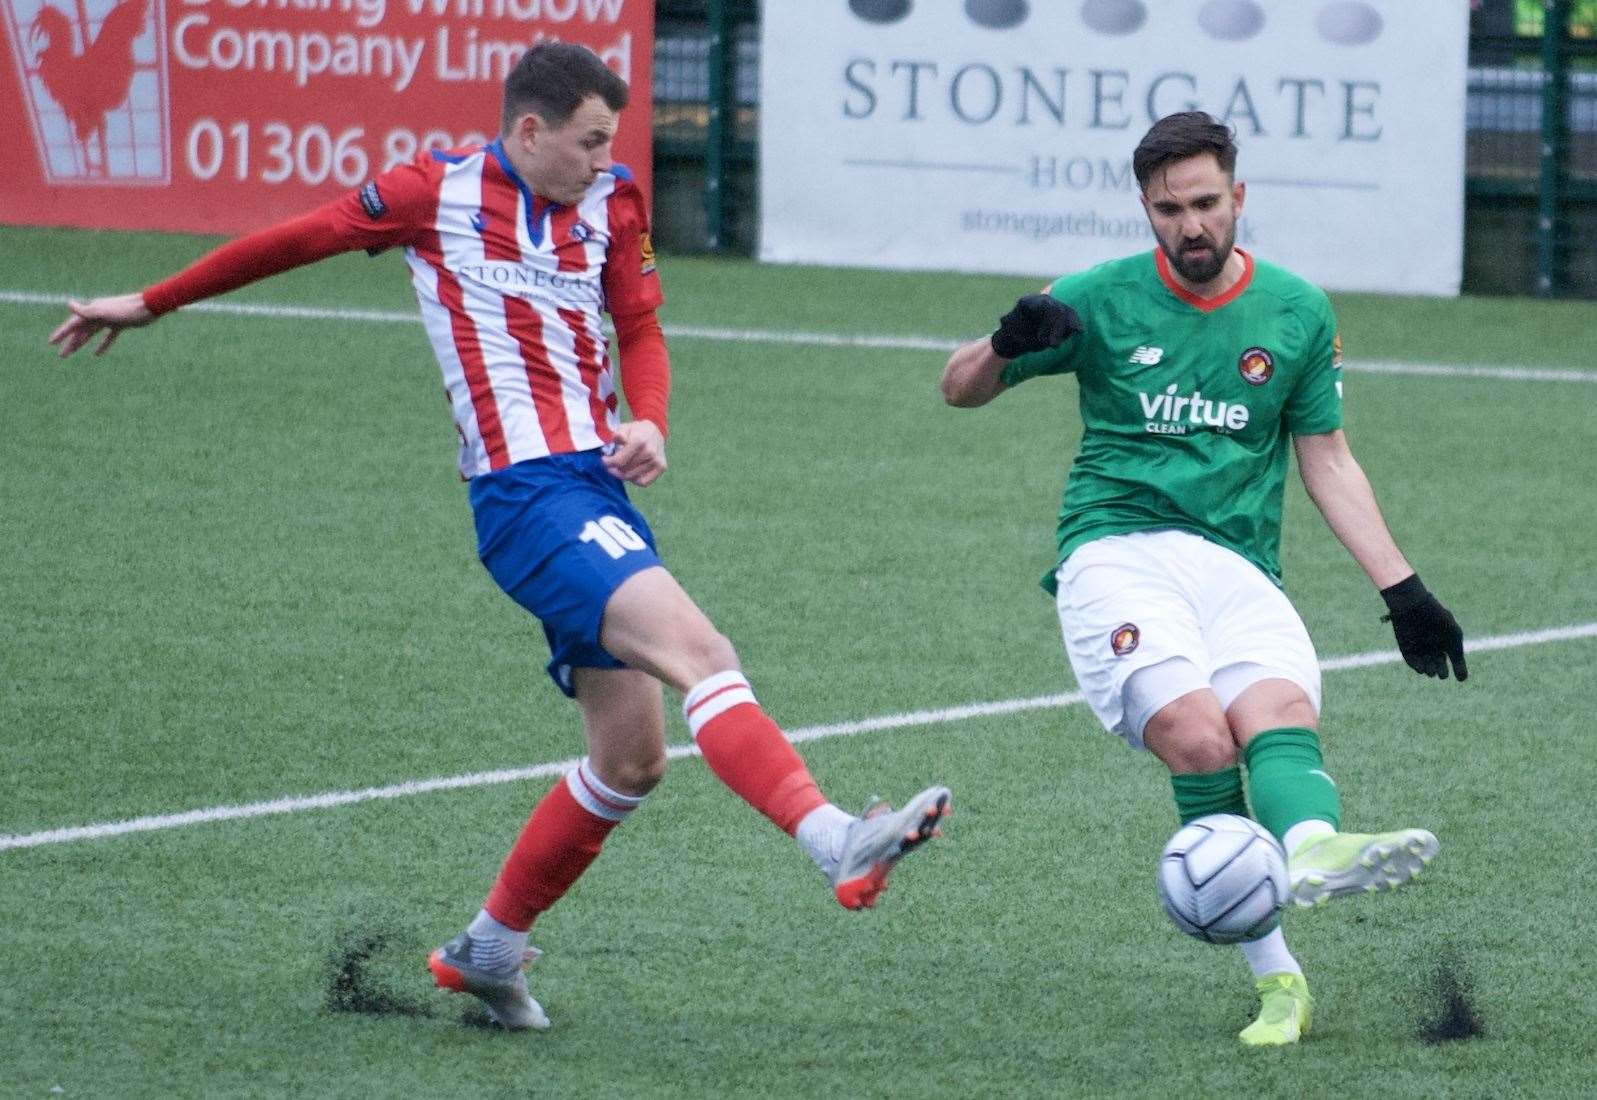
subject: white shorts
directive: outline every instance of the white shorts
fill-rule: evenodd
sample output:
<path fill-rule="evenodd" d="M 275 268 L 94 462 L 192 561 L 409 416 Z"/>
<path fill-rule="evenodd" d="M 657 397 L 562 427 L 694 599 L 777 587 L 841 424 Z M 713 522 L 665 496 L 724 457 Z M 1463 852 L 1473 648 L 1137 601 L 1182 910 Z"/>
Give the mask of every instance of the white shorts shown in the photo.
<path fill-rule="evenodd" d="M 1250 685 L 1266 678 L 1284 678 L 1303 688 L 1317 714 L 1322 700 L 1318 659 L 1303 622 L 1285 595 L 1258 567 L 1232 551 L 1186 531 L 1165 529 L 1104 537 L 1078 547 L 1059 568 L 1057 605 L 1065 647 L 1079 686 L 1103 726 L 1141 749 L 1144 725 L 1159 709 L 1190 691 L 1211 687 L 1225 709 Z M 1127 682 L 1135 672 L 1164 664 L 1163 669 L 1138 678 L 1136 698 L 1126 699 Z"/>

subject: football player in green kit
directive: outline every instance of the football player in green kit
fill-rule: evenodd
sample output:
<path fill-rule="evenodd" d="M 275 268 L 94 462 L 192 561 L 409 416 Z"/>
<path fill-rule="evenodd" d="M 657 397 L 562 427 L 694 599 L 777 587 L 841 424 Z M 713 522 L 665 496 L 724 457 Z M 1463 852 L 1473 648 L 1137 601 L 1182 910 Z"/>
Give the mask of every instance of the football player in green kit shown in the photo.
<path fill-rule="evenodd" d="M 1441 678 L 1467 676 L 1461 630 L 1398 550 L 1341 429 L 1340 353 L 1335 319 L 1324 292 L 1234 246 L 1246 188 L 1234 178 L 1236 149 L 1229 129 L 1199 111 L 1157 121 L 1134 151 L 1133 167 L 1158 248 L 1057 280 L 1044 293 L 1021 298 L 994 334 L 956 349 L 942 374 L 942 393 L 951 405 L 973 408 L 1038 375 L 1075 373 L 1085 433 L 1067 482 L 1058 528 L 1058 566 L 1043 583 L 1056 597 L 1065 646 L 1080 687 L 1105 728 L 1157 756 L 1169 769 L 1181 821 L 1219 812 L 1249 816 L 1239 764 L 1246 763 L 1253 816 L 1284 843 L 1294 901 L 1301 905 L 1398 886 L 1412 879 L 1439 850 L 1436 838 L 1422 828 L 1375 834 L 1342 832 L 1337 787 L 1323 765 L 1316 731 L 1321 695 L 1318 661 L 1303 622 L 1280 589 L 1279 536 L 1289 439 L 1310 497 L 1386 602 L 1402 656 L 1414 671 Z M 1261 1014 L 1239 1037 L 1248 1045 L 1293 1044 L 1310 1025 L 1312 1002 L 1301 971 L 1279 930 L 1242 946 L 1261 995 Z"/>

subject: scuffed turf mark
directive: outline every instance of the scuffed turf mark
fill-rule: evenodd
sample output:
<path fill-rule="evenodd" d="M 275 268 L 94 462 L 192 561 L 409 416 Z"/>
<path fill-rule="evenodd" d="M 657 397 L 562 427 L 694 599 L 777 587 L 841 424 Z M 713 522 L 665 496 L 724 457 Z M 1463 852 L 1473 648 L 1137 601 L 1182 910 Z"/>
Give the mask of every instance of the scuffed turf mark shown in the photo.
<path fill-rule="evenodd" d="M 475 1004 L 462 1011 L 460 1021 L 462 1027 L 473 1029 L 487 1030 L 497 1032 L 509 1031 L 496 1021 L 483 1009 Z"/>
<path fill-rule="evenodd" d="M 1476 1001 L 1471 976 L 1458 951 L 1450 947 L 1437 954 L 1431 963 L 1425 988 L 1425 1014 L 1421 1018 L 1419 1036 L 1422 1042 L 1431 1044 L 1476 1038 L 1484 1034 L 1484 1026 Z"/>
<path fill-rule="evenodd" d="M 388 942 L 387 934 L 379 932 L 346 932 L 340 934 L 328 959 L 328 983 L 325 1004 L 328 1011 L 372 1015 L 431 1016 L 432 1012 L 424 1002 L 399 993 L 383 978 L 372 972 L 371 965 L 374 956 L 381 952 Z"/>

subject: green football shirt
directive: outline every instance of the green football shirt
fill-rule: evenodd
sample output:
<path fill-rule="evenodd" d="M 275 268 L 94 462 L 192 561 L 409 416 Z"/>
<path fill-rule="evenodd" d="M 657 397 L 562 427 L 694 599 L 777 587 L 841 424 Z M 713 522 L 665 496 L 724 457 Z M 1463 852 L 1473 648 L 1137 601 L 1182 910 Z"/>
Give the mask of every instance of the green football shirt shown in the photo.
<path fill-rule="evenodd" d="M 1157 249 L 1057 279 L 1048 292 L 1078 311 L 1085 330 L 1055 349 L 1020 356 L 1006 365 L 1001 378 L 1007 387 L 1041 375 L 1075 373 L 1084 433 L 1065 488 L 1058 528 L 1058 563 L 1088 540 L 1158 527 L 1188 530 L 1239 553 L 1280 584 L 1279 547 L 1283 490 L 1288 463 L 1289 435 L 1327 433 L 1342 426 L 1340 353 L 1335 318 L 1325 293 L 1302 279 L 1242 252 L 1246 272 L 1229 291 L 1212 299 L 1200 299 L 1175 283 L 1164 254 Z M 1056 591 L 1052 569 L 1043 587 Z"/>

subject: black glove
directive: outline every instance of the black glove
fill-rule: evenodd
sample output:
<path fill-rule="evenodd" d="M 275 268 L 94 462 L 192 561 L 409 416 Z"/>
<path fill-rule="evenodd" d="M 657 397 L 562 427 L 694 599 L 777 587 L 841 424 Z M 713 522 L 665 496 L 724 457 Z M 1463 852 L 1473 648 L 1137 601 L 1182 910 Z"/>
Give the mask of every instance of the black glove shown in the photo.
<path fill-rule="evenodd" d="M 1389 611 L 1381 620 L 1391 622 L 1399 649 L 1409 667 L 1420 674 L 1447 679 L 1449 658 L 1458 681 L 1467 680 L 1462 631 L 1454 617 L 1425 587 L 1417 574 L 1380 591 Z"/>
<path fill-rule="evenodd" d="M 1020 298 L 1013 309 L 1001 317 L 1000 326 L 991 338 L 993 350 L 1001 358 L 1008 360 L 1026 353 L 1057 347 L 1074 334 L 1083 331 L 1079 316 L 1071 307 L 1046 294 L 1034 294 Z"/>

